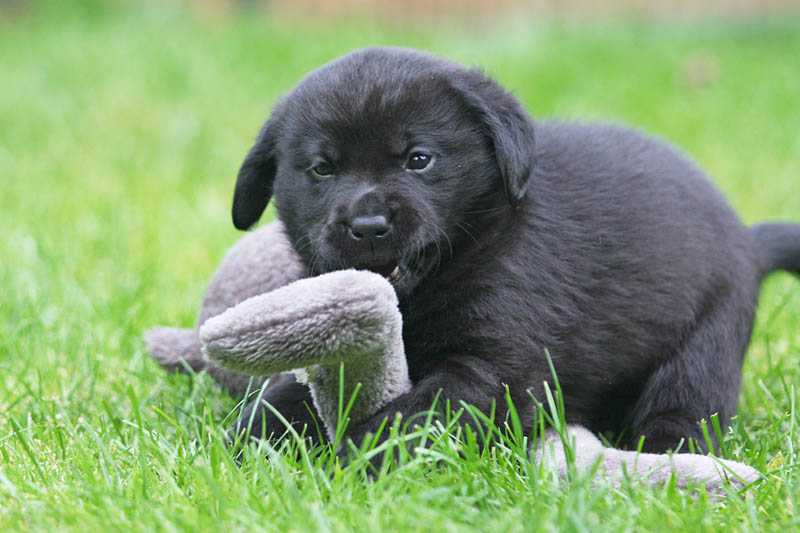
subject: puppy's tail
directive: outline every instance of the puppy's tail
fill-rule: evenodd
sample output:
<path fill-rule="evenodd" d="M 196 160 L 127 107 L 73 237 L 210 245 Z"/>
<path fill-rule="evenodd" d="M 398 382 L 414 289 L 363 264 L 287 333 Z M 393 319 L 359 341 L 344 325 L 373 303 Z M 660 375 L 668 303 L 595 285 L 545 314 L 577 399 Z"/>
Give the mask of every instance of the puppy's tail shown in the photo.
<path fill-rule="evenodd" d="M 783 270 L 800 275 L 800 224 L 784 223 L 764 223 L 755 225 L 751 228 L 762 257 L 762 275 L 766 275 L 776 270 Z"/>

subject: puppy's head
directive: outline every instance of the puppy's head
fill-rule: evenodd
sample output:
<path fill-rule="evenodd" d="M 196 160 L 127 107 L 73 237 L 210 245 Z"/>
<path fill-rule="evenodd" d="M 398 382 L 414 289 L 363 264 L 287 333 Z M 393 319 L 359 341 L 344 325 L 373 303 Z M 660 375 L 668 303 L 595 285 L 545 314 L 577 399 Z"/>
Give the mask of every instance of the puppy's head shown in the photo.
<path fill-rule="evenodd" d="M 399 295 L 408 292 L 467 240 L 473 245 L 480 241 L 482 228 L 469 225 L 477 212 L 516 206 L 523 200 L 534 163 L 533 123 L 516 100 L 483 74 L 423 53 L 406 49 L 378 48 L 354 52 L 322 67 L 308 75 L 277 106 L 259 134 L 239 173 L 233 203 L 234 226 L 245 230 L 257 221 L 271 197 L 294 245 L 313 274 L 351 267 L 375 271 L 391 279 Z"/>

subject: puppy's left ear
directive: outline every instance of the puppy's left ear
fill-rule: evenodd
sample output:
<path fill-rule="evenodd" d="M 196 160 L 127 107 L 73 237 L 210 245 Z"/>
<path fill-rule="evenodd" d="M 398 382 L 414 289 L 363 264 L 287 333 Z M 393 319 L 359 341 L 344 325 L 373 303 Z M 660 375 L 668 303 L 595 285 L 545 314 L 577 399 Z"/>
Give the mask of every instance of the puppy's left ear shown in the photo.
<path fill-rule="evenodd" d="M 259 133 L 253 146 L 244 161 L 239 171 L 234 194 L 232 210 L 232 216 L 234 225 L 237 229 L 246 230 L 257 222 L 270 200 L 277 167 L 276 156 L 277 122 L 274 112 L 272 117 L 266 122 Z"/>
<path fill-rule="evenodd" d="M 495 156 L 509 201 L 514 207 L 518 206 L 525 195 L 528 183 L 535 167 L 535 147 L 533 122 L 518 100 L 481 72 L 473 69 L 460 76 L 454 76 L 450 82 L 468 107 L 476 114 L 486 134 L 492 142 L 495 150 Z"/>

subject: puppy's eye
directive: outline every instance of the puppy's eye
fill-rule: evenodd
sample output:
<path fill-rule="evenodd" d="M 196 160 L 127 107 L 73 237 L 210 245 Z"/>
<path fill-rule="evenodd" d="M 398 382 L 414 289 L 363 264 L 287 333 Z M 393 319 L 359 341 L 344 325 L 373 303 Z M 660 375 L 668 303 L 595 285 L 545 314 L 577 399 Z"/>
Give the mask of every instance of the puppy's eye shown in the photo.
<path fill-rule="evenodd" d="M 334 169 L 332 165 L 328 163 L 319 163 L 312 169 L 315 174 L 320 177 L 328 177 L 332 175 L 334 171 Z"/>
<path fill-rule="evenodd" d="M 432 156 L 431 155 L 419 152 L 413 152 L 410 156 L 406 165 L 406 169 L 417 171 L 422 170 L 429 166 L 432 160 Z"/>

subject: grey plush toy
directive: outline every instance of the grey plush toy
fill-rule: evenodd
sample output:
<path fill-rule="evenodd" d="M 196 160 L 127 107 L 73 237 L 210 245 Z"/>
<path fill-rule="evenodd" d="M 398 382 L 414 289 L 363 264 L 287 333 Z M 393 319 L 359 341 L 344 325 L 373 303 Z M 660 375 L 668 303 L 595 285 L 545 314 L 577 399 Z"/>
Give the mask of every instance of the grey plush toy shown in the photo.
<path fill-rule="evenodd" d="M 270 375 L 291 371 L 309 387 L 324 428 L 332 440 L 336 430 L 339 401 L 340 365 L 343 365 L 343 397 L 348 400 L 359 382 L 361 387 L 348 417 L 356 425 L 411 388 L 402 339 L 402 320 L 394 290 L 387 280 L 373 272 L 348 270 L 307 278 L 304 268 L 277 221 L 244 235 L 229 251 L 208 286 L 197 321 L 197 329 L 155 327 L 144 335 L 150 353 L 166 370 L 206 371 L 233 395 L 243 395 L 254 375 L 258 386 Z M 744 464 L 708 456 L 685 454 L 643 454 L 604 447 L 598 438 L 582 426 L 569 426 L 564 433 L 549 429 L 533 451 L 536 462 L 563 476 L 569 471 L 564 441 L 572 448 L 577 470 L 586 470 L 598 464 L 603 475 L 616 480 L 625 475 L 651 483 L 662 483 L 674 475 L 678 483 L 702 482 L 711 490 L 719 489 L 727 479 L 740 487 L 759 479 L 760 473 Z"/>

